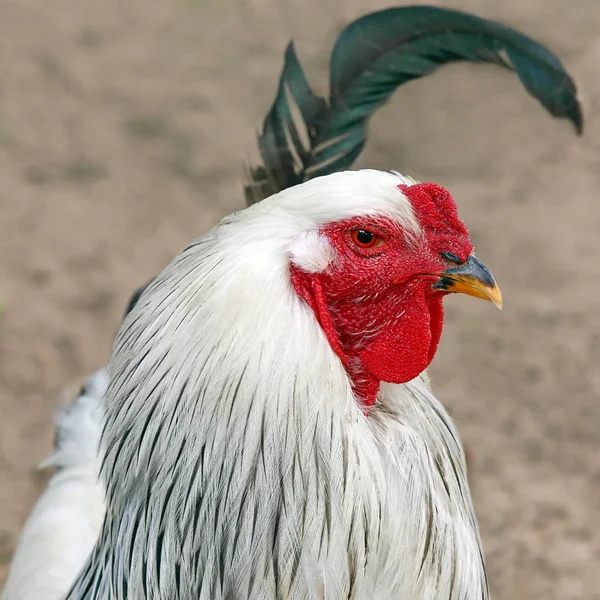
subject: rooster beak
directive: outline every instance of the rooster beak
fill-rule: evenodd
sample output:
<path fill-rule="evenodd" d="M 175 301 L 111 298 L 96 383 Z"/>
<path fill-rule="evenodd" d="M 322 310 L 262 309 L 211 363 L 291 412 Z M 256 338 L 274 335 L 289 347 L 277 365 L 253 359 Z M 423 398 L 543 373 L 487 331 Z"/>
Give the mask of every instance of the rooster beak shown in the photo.
<path fill-rule="evenodd" d="M 502 309 L 502 295 L 499 287 L 489 269 L 472 254 L 462 265 L 450 268 L 440 273 L 439 280 L 433 285 L 434 289 L 447 291 L 453 293 L 461 293 L 490 301 L 500 310 Z"/>

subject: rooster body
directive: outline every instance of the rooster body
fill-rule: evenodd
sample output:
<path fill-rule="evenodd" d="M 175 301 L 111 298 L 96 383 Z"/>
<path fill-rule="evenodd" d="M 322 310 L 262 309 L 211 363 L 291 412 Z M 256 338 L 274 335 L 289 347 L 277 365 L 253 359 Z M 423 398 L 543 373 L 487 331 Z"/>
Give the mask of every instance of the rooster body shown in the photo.
<path fill-rule="evenodd" d="M 487 593 L 484 564 L 466 477 L 463 453 L 453 424 L 421 376 L 403 385 L 383 384 L 368 415 L 356 397 L 349 377 L 314 315 L 290 283 L 290 260 L 307 272 L 322 271 L 335 256 L 316 232 L 325 224 L 363 215 L 387 216 L 412 235 L 419 236 L 419 224 L 397 186 L 412 183 L 396 174 L 363 171 L 337 174 L 300 185 L 224 220 L 219 226 L 189 246 L 146 290 L 120 330 L 109 367 L 103 473 L 109 508 L 99 541 L 68 599 L 85 600 L 156 598 L 273 600 L 279 598 L 312 599 L 483 598 Z"/>

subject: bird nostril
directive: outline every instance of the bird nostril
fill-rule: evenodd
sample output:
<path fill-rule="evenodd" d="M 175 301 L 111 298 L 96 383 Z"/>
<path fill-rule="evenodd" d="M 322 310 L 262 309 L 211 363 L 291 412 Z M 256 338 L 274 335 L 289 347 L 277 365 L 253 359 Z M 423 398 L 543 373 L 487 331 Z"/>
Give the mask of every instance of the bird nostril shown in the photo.
<path fill-rule="evenodd" d="M 440 255 L 443 259 L 449 262 L 459 265 L 463 263 L 463 261 L 455 254 L 451 252 L 441 252 Z"/>

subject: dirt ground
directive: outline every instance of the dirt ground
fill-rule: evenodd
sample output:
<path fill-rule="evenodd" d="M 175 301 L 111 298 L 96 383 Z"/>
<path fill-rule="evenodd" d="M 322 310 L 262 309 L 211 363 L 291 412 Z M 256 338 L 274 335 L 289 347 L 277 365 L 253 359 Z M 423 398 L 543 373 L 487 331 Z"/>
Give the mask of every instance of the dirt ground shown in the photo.
<path fill-rule="evenodd" d="M 352 0 L 3 0 L 0 8 L 0 298 L 4 308 L 0 324 L 0 586 L 15 539 L 44 482 L 34 467 L 51 449 L 53 416 L 61 391 L 105 362 L 128 295 L 189 242 L 243 202 L 241 183 L 244 164 L 256 157 L 254 134 L 273 97 L 286 41 L 292 36 L 311 80 L 324 92 L 329 48 L 339 29 L 351 19 L 387 3 Z M 586 108 L 586 133 L 578 140 L 567 122 L 551 119 L 510 74 L 491 67 L 456 66 L 402 89 L 372 123 L 369 145 L 358 165 L 394 169 L 448 186 L 472 232 L 479 257 L 492 268 L 504 291 L 505 311 L 464 297 L 448 299 L 447 327 L 432 371 L 437 393 L 454 415 L 471 453 L 473 486 L 488 560 L 493 596 L 497 599 L 591 600 L 600 598 L 600 322 L 597 315 L 600 286 L 600 129 L 596 117 L 600 99 L 600 11 L 596 0 L 456 0 L 440 3 L 506 22 L 549 44 L 576 76 Z"/>

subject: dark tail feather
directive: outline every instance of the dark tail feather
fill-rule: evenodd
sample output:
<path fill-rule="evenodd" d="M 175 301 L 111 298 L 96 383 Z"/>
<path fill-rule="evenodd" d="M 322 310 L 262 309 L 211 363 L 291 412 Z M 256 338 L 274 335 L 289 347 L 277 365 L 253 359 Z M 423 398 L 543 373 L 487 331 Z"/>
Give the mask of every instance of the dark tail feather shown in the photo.
<path fill-rule="evenodd" d="M 335 43 L 330 62 L 330 96 L 328 102 L 312 93 L 291 42 L 288 46 L 276 98 L 264 121 L 259 143 L 263 166 L 250 169 L 251 182 L 245 189 L 247 203 L 252 204 L 271 194 L 311 178 L 349 168 L 365 146 L 367 121 L 389 98 L 399 85 L 431 74 L 445 64 L 463 61 L 490 63 L 514 71 L 528 92 L 534 97 L 555 117 L 570 119 L 579 135 L 583 130 L 583 117 L 574 82 L 557 57 L 543 45 L 507 26 L 458 11 L 426 6 L 391 8 L 370 14 L 355 21 L 344 29 Z"/>

